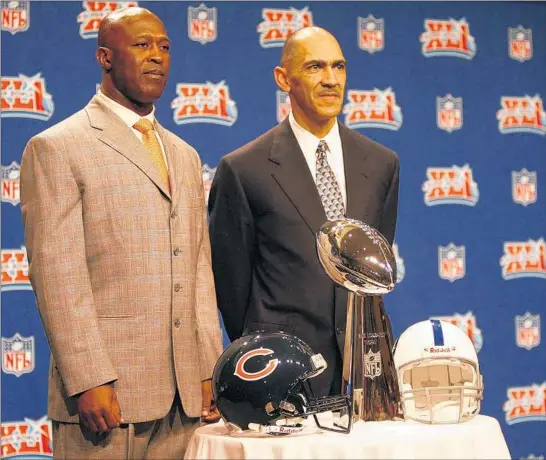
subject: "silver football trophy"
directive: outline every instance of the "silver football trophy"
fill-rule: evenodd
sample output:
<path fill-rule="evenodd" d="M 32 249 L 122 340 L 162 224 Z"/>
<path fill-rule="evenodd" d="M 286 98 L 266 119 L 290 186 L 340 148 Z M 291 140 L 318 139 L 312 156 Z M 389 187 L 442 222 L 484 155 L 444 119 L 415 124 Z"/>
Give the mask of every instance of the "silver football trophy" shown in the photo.
<path fill-rule="evenodd" d="M 350 218 L 326 222 L 316 234 L 317 250 L 320 262 L 331 279 L 348 290 L 346 333 L 343 360 L 342 391 L 349 399 L 352 413 L 342 413 L 338 424 L 345 425 L 350 429 L 353 423 L 360 420 L 373 421 L 403 419 L 403 412 L 397 375 L 392 353 L 393 343 L 392 328 L 383 304 L 382 295 L 392 291 L 396 282 L 396 261 L 391 247 L 382 234 L 365 223 Z"/>

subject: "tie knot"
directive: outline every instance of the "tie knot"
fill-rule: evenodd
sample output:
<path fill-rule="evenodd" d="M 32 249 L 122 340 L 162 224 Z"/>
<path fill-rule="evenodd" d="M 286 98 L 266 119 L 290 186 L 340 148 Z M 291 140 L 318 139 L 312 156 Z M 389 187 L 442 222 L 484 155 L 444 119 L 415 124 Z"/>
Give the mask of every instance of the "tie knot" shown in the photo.
<path fill-rule="evenodd" d="M 133 125 L 134 128 L 143 134 L 154 129 L 153 124 L 151 121 L 145 118 L 141 118 L 138 122 Z"/>
<path fill-rule="evenodd" d="M 325 141 L 323 140 L 321 140 L 317 148 L 316 153 L 319 158 L 321 158 L 325 157 L 328 147 Z"/>

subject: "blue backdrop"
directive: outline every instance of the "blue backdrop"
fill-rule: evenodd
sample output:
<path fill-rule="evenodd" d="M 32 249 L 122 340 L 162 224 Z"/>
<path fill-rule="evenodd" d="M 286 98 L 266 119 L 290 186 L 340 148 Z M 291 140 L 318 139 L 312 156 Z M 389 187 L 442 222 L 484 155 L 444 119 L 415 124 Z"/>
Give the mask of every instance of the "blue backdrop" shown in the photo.
<path fill-rule="evenodd" d="M 172 66 L 169 84 L 156 107 L 159 121 L 194 146 L 203 158 L 205 182 L 209 184 L 220 157 L 263 133 L 287 114 L 286 96 L 277 91 L 272 75 L 285 39 L 294 29 L 314 23 L 335 33 L 348 61 L 347 97 L 340 121 L 398 152 L 401 161 L 399 223 L 395 237 L 400 279 L 395 291 L 385 298 L 396 336 L 414 322 L 438 316 L 460 325 L 475 342 L 485 382 L 483 413 L 499 419 L 513 458 L 546 454 L 546 350 L 540 336 L 546 301 L 546 214 L 544 210 L 546 166 L 546 5 L 538 3 L 501 3 L 271 2 L 137 2 L 162 17 L 172 40 Z M 2 457 L 51 455 L 50 426 L 45 416 L 49 352 L 28 279 L 18 188 L 20 156 L 30 137 L 82 108 L 95 93 L 101 71 L 94 57 L 98 25 L 106 12 L 121 5 L 109 2 L 28 2 L 2 0 L 2 112 L 2 240 Z"/>

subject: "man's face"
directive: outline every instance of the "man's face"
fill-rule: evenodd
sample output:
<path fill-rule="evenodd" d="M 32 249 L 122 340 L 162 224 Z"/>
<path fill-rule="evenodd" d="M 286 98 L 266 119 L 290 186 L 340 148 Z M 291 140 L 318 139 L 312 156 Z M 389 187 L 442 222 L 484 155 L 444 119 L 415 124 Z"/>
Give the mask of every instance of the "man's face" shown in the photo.
<path fill-rule="evenodd" d="M 170 64 L 170 42 L 162 22 L 155 15 L 145 13 L 136 16 L 128 17 L 118 24 L 113 32 L 113 38 L 109 46 L 112 52 L 110 76 L 115 87 L 120 93 L 129 99 L 141 103 L 149 103 L 159 98 L 163 92 L 167 82 Z"/>
<path fill-rule="evenodd" d="M 295 54 L 287 68 L 287 74 L 290 86 L 290 93 L 292 105 L 292 110 L 301 112 L 313 122 L 321 122 L 334 118 L 341 112 L 346 81 L 346 62 L 338 43 L 331 35 L 323 35 L 303 40 L 299 43 Z"/>

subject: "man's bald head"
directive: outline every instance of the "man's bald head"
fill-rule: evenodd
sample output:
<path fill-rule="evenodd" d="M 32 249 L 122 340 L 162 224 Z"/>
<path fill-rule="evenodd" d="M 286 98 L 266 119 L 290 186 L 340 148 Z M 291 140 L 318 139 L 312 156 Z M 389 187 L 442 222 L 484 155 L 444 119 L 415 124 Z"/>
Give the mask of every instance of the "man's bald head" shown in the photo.
<path fill-rule="evenodd" d="M 288 69 L 296 57 L 301 56 L 301 54 L 305 52 L 306 47 L 310 42 L 318 40 L 332 40 L 337 44 L 336 38 L 328 31 L 320 27 L 313 26 L 311 27 L 305 27 L 298 30 L 289 36 L 285 42 L 282 52 L 280 63 L 280 66 Z"/>
<path fill-rule="evenodd" d="M 164 24 L 157 16 L 146 9 L 137 7 L 130 7 L 108 14 L 101 23 L 98 36 L 97 60 L 103 69 L 101 91 L 109 97 L 119 103 L 142 115 L 150 112 L 153 106 L 153 101 L 160 97 L 166 85 L 169 72 L 170 60 L 170 42 Z"/>
<path fill-rule="evenodd" d="M 318 137 L 322 137 L 329 132 L 341 110 L 346 79 L 346 61 L 338 41 L 331 33 L 319 27 L 306 27 L 299 30 L 289 36 L 284 45 L 280 65 L 274 69 L 274 77 L 279 89 L 289 94 L 292 112 L 297 123 L 305 129 Z"/>
<path fill-rule="evenodd" d="M 115 34 L 117 27 L 121 26 L 124 22 L 131 20 L 137 20 L 144 19 L 148 16 L 150 16 L 161 22 L 161 21 L 157 16 L 147 9 L 139 7 L 129 7 L 114 11 L 105 16 L 105 17 L 101 22 L 98 33 L 98 47 L 107 47 L 112 45 L 112 40 Z"/>

